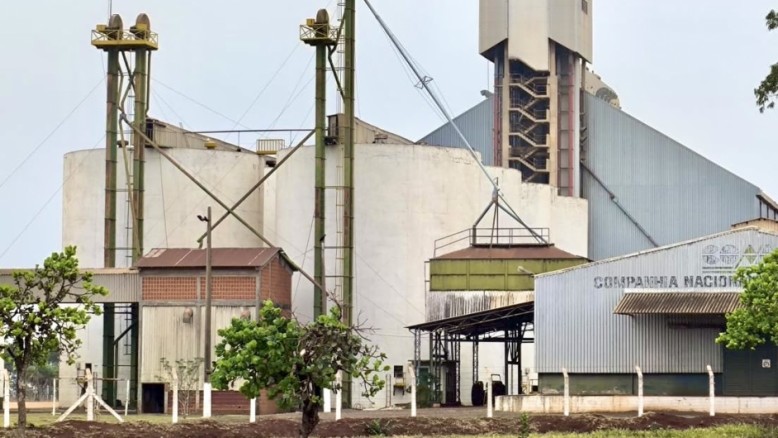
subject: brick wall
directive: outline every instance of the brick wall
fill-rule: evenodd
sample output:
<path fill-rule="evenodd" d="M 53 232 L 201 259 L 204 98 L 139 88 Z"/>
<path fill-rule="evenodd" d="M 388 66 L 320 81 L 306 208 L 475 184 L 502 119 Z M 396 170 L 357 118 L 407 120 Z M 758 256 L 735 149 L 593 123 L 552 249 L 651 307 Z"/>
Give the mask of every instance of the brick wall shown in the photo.
<path fill-rule="evenodd" d="M 220 391 L 214 390 L 212 393 L 212 414 L 218 415 L 237 414 L 248 415 L 250 411 L 250 400 L 238 391 Z M 275 414 L 281 411 L 276 402 L 268 399 L 266 391 L 262 391 L 257 404 L 257 414 L 262 415 Z M 195 409 L 195 396 L 193 393 L 190 403 L 190 416 L 194 414 L 202 415 L 203 397 L 203 393 L 199 390 L 197 396 L 200 398 L 199 409 Z M 167 398 L 167 406 L 166 413 L 172 413 L 172 391 L 168 391 Z M 181 401 L 183 397 L 183 391 L 179 391 L 179 416 L 182 415 L 182 410 Z"/>
<path fill-rule="evenodd" d="M 262 269 L 261 286 L 261 300 L 271 299 L 276 303 L 287 309 L 291 309 L 292 272 L 286 263 L 280 258 L 276 258 Z"/>
<path fill-rule="evenodd" d="M 143 300 L 182 300 L 193 301 L 197 299 L 196 294 L 197 290 L 196 277 L 190 276 L 185 277 L 146 277 L 142 278 L 142 294 Z"/>
<path fill-rule="evenodd" d="M 189 276 L 174 277 L 164 276 L 144 276 L 142 282 L 142 290 L 143 300 L 158 301 L 193 301 L 197 299 L 197 276 Z M 252 276 L 213 276 L 213 300 L 235 300 L 254 301 L 256 294 L 256 278 Z M 205 297 L 205 278 L 201 276 L 201 299 Z"/>

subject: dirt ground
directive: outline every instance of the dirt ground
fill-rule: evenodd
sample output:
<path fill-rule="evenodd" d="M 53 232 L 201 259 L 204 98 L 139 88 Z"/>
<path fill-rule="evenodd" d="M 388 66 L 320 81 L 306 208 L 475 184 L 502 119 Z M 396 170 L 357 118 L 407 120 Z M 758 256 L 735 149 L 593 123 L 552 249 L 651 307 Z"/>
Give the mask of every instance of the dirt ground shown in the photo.
<path fill-rule="evenodd" d="M 363 411 L 355 415 L 346 412 L 343 419 L 336 422 L 327 415 L 317 427 L 314 435 L 321 437 L 353 437 L 369 435 L 369 426 L 377 427 L 385 435 L 476 435 L 497 434 L 516 435 L 519 429 L 519 414 L 501 414 L 491 419 L 485 418 L 483 410 L 464 409 L 421 410 L 417 418 L 409 418 L 409 411 Z M 119 424 L 95 422 L 69 421 L 29 430 L 26 436 L 37 437 L 98 437 L 102 438 L 115 437 L 244 437 L 251 436 L 274 437 L 295 437 L 300 418 L 289 414 L 284 415 L 260 417 L 256 424 L 237 422 L 191 420 L 179 425 L 152 424 L 144 422 L 130 422 Z M 649 413 L 641 418 L 623 416 L 581 415 L 566 417 L 555 415 L 531 415 L 530 420 L 531 430 L 536 433 L 559 432 L 589 432 L 608 429 L 646 430 L 657 429 L 681 429 L 711 427 L 727 424 L 755 424 L 765 426 L 778 426 L 778 415 L 747 416 L 743 415 L 720 415 L 713 417 L 702 415 L 680 415 Z M 9 430 L 0 436 L 13 436 Z"/>

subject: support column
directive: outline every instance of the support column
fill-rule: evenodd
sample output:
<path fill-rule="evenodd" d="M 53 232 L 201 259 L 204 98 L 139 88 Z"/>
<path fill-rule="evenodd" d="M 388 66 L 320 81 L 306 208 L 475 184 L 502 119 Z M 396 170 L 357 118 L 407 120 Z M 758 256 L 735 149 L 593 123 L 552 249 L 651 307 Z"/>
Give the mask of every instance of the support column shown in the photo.
<path fill-rule="evenodd" d="M 139 342 L 140 324 L 140 307 L 138 303 L 131 303 L 131 309 L 132 327 L 130 331 L 131 341 L 130 374 L 130 400 L 127 402 L 140 413 L 140 407 L 138 403 L 139 387 L 139 359 L 138 361 L 140 346 Z"/>
<path fill-rule="evenodd" d="M 132 137 L 134 152 L 133 181 L 133 191 L 134 203 L 136 210 L 135 223 L 132 230 L 133 234 L 133 242 L 132 262 L 136 262 L 142 255 L 144 251 L 144 238 L 143 234 L 144 226 L 145 158 L 145 142 L 141 135 L 134 133 Z M 149 51 L 141 49 L 136 51 L 134 78 L 135 101 L 133 125 L 143 133 L 146 129 L 146 118 L 148 99 L 148 69 Z"/>
<path fill-rule="evenodd" d="M 104 267 L 115 267 L 116 241 L 117 180 L 117 162 L 118 152 L 117 147 L 118 125 L 118 103 L 119 89 L 118 85 L 119 63 L 119 52 L 115 50 L 107 50 L 108 61 L 106 82 L 107 86 L 106 131 L 106 158 L 105 181 L 105 206 L 104 229 Z"/>
<path fill-rule="evenodd" d="M 115 337 L 115 303 L 105 303 L 103 306 L 103 340 L 102 377 L 105 379 L 114 379 L 115 367 L 114 341 Z M 102 389 L 102 399 L 112 407 L 116 407 L 116 382 L 113 380 L 103 380 Z"/>
<path fill-rule="evenodd" d="M 344 185 L 343 250 L 343 283 L 342 294 L 344 314 L 342 319 L 347 325 L 352 326 L 353 304 L 353 288 L 354 214 L 355 209 L 354 196 L 354 168 L 355 138 L 354 134 L 355 114 L 355 42 L 356 0 L 345 0 L 344 31 L 345 40 L 344 81 Z M 352 405 L 351 388 L 351 380 L 347 375 L 344 384 L 344 393 L 348 406 Z"/>
<path fill-rule="evenodd" d="M 316 95 L 315 99 L 316 111 L 315 118 L 316 122 L 315 131 L 315 204 L 314 215 L 315 219 L 314 242 L 315 247 L 314 262 L 314 278 L 318 284 L 314 286 L 314 318 L 326 312 L 326 290 L 322 290 L 319 286 L 325 287 L 324 256 L 325 221 L 325 167 L 326 163 L 325 148 L 326 102 L 326 83 L 327 55 L 328 45 L 323 41 L 316 45 Z M 329 27 L 329 21 L 325 10 L 324 14 L 320 11 L 317 17 L 316 25 Z"/>

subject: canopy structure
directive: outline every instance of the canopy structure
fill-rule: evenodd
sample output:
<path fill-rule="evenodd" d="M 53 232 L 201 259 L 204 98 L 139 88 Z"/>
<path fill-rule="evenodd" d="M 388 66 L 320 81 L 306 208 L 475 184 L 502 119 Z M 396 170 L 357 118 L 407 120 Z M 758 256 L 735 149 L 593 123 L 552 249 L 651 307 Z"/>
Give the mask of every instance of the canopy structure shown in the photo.
<path fill-rule="evenodd" d="M 627 315 L 723 315 L 731 312 L 738 308 L 740 293 L 728 291 L 716 292 L 670 292 L 666 291 L 636 292 L 626 291 L 613 311 L 614 314 Z"/>
<path fill-rule="evenodd" d="M 473 382 L 479 381 L 478 348 L 480 342 L 495 342 L 504 344 L 505 354 L 504 368 L 505 388 L 511 388 L 514 381 L 521 382 L 521 344 L 534 342 L 533 338 L 526 336 L 528 331 L 533 331 L 534 309 L 534 300 L 509 306 L 428 322 L 407 327 L 414 335 L 414 366 L 418 377 L 421 363 L 421 341 L 424 332 L 429 333 L 429 350 L 432 390 L 437 400 L 441 400 L 440 394 L 443 389 L 441 385 L 443 368 L 447 369 L 448 375 L 446 389 L 446 404 L 460 404 L 460 342 L 469 342 L 473 343 Z"/>

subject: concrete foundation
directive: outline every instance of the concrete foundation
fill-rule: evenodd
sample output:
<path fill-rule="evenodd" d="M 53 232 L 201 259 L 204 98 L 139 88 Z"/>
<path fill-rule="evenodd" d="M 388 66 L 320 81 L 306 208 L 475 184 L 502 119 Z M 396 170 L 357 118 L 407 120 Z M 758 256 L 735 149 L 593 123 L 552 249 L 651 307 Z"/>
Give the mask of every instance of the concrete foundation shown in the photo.
<path fill-rule="evenodd" d="M 562 414 L 564 407 L 564 397 L 560 395 L 551 396 L 537 395 L 516 395 L 514 396 L 500 396 L 496 397 L 495 411 L 512 412 L 523 412 L 541 414 Z M 613 413 L 636 412 L 638 405 L 638 396 L 570 396 L 570 413 Z M 778 397 L 715 397 L 715 412 L 721 414 L 773 414 L 778 408 Z M 693 412 L 708 413 L 710 408 L 710 399 L 706 397 L 666 397 L 650 396 L 644 398 L 644 411 L 679 412 Z"/>

